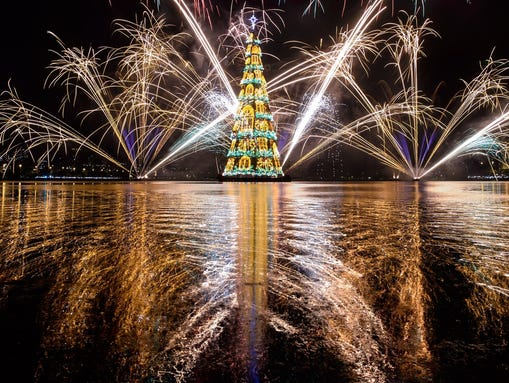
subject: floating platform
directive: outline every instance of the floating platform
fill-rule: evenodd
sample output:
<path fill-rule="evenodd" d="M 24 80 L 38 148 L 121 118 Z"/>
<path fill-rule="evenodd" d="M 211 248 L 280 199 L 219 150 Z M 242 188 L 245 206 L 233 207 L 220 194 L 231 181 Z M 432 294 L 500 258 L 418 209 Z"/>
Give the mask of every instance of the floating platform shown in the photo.
<path fill-rule="evenodd" d="M 218 182 L 240 182 L 244 183 L 245 182 L 255 183 L 260 182 L 291 182 L 291 178 L 288 174 L 281 177 L 268 177 L 246 176 L 228 176 L 218 175 Z"/>

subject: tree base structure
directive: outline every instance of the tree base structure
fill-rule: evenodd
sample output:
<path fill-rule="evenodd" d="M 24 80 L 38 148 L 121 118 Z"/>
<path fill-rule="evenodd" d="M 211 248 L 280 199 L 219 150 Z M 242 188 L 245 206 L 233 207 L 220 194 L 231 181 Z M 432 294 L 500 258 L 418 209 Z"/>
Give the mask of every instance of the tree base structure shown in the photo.
<path fill-rule="evenodd" d="M 291 182 L 291 177 L 288 175 L 277 177 L 270 177 L 248 176 L 225 176 L 219 173 L 218 178 L 218 182 L 236 182 L 243 183 L 248 182 L 253 183 L 262 182 L 266 183 L 267 182 Z"/>

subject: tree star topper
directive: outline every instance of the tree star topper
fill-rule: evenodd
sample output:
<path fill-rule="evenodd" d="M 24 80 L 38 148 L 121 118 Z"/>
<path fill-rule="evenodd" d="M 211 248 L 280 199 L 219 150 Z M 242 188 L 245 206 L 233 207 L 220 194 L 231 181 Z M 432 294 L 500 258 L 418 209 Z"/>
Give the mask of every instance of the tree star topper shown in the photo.
<path fill-rule="evenodd" d="M 258 19 L 255 17 L 254 12 L 253 14 L 249 20 L 251 23 L 251 29 L 254 30 L 255 28 L 256 23 Z"/>

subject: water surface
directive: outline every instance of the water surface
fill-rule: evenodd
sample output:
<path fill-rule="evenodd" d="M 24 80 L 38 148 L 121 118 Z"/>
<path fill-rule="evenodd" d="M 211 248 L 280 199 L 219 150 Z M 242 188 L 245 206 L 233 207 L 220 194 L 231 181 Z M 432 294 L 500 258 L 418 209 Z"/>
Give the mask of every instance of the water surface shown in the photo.
<path fill-rule="evenodd" d="M 509 373 L 509 183 L 458 182 L 309 184 L 305 183 L 256 184 L 214 183 L 3 183 L 0 198 L 0 335 L 6 356 L 1 359 L 0 376 L 16 382 L 475 382 L 505 382 Z"/>

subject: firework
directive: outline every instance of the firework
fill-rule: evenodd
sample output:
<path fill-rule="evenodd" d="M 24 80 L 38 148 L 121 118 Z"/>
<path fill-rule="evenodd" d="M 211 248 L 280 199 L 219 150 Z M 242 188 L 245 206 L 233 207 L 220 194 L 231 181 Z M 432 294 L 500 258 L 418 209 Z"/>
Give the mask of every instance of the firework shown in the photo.
<path fill-rule="evenodd" d="M 48 86 L 62 86 L 67 90 L 62 102 L 62 110 L 83 96 L 89 99 L 95 107 L 82 111 L 82 125 L 89 121 L 100 119 L 102 123 L 90 133 L 81 133 L 32 105 L 22 102 L 14 91 L 4 92 L 6 107 L 2 109 L 2 139 L 7 140 L 11 132 L 30 137 L 30 145 L 24 149 L 30 152 L 47 146 L 53 152 L 71 143 L 90 149 L 127 171 L 134 177 L 142 177 L 165 149 L 180 136 L 207 120 L 210 109 L 209 100 L 202 96 L 213 89 L 217 82 L 214 74 L 203 77 L 196 72 L 191 62 L 182 55 L 186 51 L 190 36 L 184 33 L 168 36 L 162 33 L 165 22 L 147 11 L 141 23 L 122 21 L 116 22 L 116 32 L 129 39 L 129 44 L 119 48 L 85 49 L 67 47 L 58 39 L 61 49 L 55 52 L 57 56 L 49 66 Z M 11 143 L 5 152 L 12 152 L 15 147 Z M 116 73 L 117 77 L 108 76 L 104 73 Z M 178 149 L 182 156 L 182 145 Z M 47 132 L 55 132 L 51 137 Z M 111 145 L 112 139 L 117 145 Z"/>
<path fill-rule="evenodd" d="M 461 137 L 461 143 L 449 153 L 445 153 L 448 140 L 454 132 L 457 138 L 459 129 L 472 116 L 482 110 L 501 110 L 509 95 L 505 85 L 507 66 L 506 60 L 489 60 L 478 75 L 451 101 L 446 109 L 439 108 L 419 90 L 418 60 L 422 55 L 422 43 L 426 36 L 436 36 L 436 32 L 430 28 L 427 21 L 419 26 L 414 15 L 407 15 L 407 19 L 402 19 L 397 23 L 390 23 L 380 29 L 378 38 L 373 38 L 372 42 L 383 41 L 385 46 L 378 50 L 378 57 L 387 52 L 390 58 L 386 66 L 395 68 L 397 75 L 396 82 L 400 88 L 390 100 L 383 103 L 374 102 L 375 98 L 366 94 L 348 71 L 337 75 L 337 79 L 364 109 L 365 114 L 357 119 L 340 125 L 328 115 L 318 115 L 314 117 L 315 125 L 319 127 L 312 138 L 320 140 L 308 152 L 303 153 L 290 169 L 301 164 L 331 145 L 342 143 L 363 151 L 388 166 L 415 179 L 419 179 L 446 161 L 465 153 L 467 149 L 475 147 L 479 150 L 487 147 L 474 143 L 478 139 L 482 139 L 488 134 L 502 146 L 504 141 L 507 115 L 503 112 L 484 128 L 476 133 Z M 327 56 L 320 52 L 314 52 L 315 64 L 327 69 Z M 311 60 L 302 67 L 313 68 L 314 64 Z M 305 134 L 301 140 L 310 140 Z M 368 69 L 363 63 L 358 64 Z"/>
<path fill-rule="evenodd" d="M 334 61 L 331 67 L 326 70 L 325 75 L 317 91 L 313 96 L 301 120 L 297 126 L 290 145 L 283 160 L 283 164 L 286 162 L 293 149 L 301 137 L 307 125 L 313 117 L 324 94 L 334 77 L 347 58 L 349 53 L 356 45 L 360 41 L 363 34 L 372 21 L 379 15 L 381 11 L 376 9 L 381 5 L 381 0 L 373 2 L 359 20 L 353 30 L 349 38 L 337 53 Z"/>

